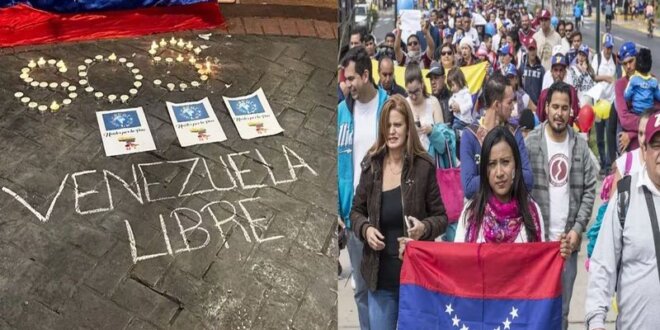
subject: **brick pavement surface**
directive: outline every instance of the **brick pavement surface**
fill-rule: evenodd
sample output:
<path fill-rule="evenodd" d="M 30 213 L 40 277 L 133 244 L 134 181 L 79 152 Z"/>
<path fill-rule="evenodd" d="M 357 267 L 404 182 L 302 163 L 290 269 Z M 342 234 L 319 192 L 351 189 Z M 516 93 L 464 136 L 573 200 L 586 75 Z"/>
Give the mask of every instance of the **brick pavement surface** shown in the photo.
<path fill-rule="evenodd" d="M 206 42 L 192 33 L 177 33 L 173 36 L 193 40 L 196 45 L 209 45 L 200 56 L 218 57 L 221 67 L 206 87 L 171 93 L 152 84 L 153 79 L 167 81 L 192 80 L 196 75 L 190 67 L 180 64 L 169 67 L 152 65 L 147 51 L 153 39 L 169 38 L 172 34 L 140 38 L 8 49 L 0 51 L 0 187 L 4 188 L 0 195 L 0 329 L 333 329 L 337 326 L 335 210 L 335 84 L 336 41 L 313 38 L 215 34 Z M 113 52 L 131 59 L 145 76 L 143 89 L 125 105 L 98 101 L 78 87 L 78 98 L 58 113 L 41 114 L 27 109 L 13 96 L 17 90 L 42 103 L 65 98 L 61 91 L 28 89 L 18 75 L 29 60 L 42 57 L 64 59 L 70 71 L 63 74 L 42 70 L 32 75 L 38 80 L 78 82 L 76 67 L 87 58 Z M 156 145 L 157 151 L 114 157 L 105 157 L 94 111 L 143 106 Z M 208 96 L 227 136 L 226 142 L 180 148 L 164 103 L 197 100 Z M 221 98 L 248 94 L 262 87 L 285 133 L 249 141 L 240 139 Z M 89 82 L 105 93 L 126 93 L 133 77 L 117 65 L 100 64 L 89 70 Z"/>

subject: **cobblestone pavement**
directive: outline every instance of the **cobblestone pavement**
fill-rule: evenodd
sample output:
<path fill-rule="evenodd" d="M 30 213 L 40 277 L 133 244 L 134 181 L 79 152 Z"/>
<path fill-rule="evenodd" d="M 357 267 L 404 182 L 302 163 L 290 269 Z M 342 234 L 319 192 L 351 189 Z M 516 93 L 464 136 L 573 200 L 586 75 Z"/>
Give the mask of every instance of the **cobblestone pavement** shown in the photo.
<path fill-rule="evenodd" d="M 147 51 L 153 39 L 170 38 L 171 34 L 127 40 L 114 40 L 2 50 L 0 54 L 0 188 L 0 316 L 0 329 L 332 329 L 336 328 L 336 256 L 335 111 L 336 101 L 334 77 L 337 49 L 335 40 L 265 36 L 214 35 L 207 42 L 190 33 L 174 33 L 175 38 L 191 39 L 197 45 L 209 45 L 200 55 L 220 58 L 221 68 L 206 87 L 172 93 L 154 86 L 152 80 L 191 80 L 196 76 L 190 66 L 178 64 L 168 68 L 152 65 Z M 42 104 L 65 98 L 63 92 L 27 88 L 19 77 L 22 66 L 39 57 L 64 59 L 69 69 L 68 73 L 34 72 L 35 78 L 51 81 L 66 80 L 77 86 L 77 66 L 97 54 L 108 55 L 113 52 L 134 62 L 145 77 L 141 91 L 125 105 L 98 101 L 78 87 L 78 98 L 58 113 L 41 114 L 27 109 L 13 94 L 19 90 Z M 94 111 L 142 105 L 158 151 L 115 157 L 105 157 Z M 197 100 L 208 96 L 228 138 L 226 142 L 180 148 L 164 103 Z M 262 86 L 285 133 L 276 136 L 247 141 L 240 139 L 221 97 L 247 95 Z M 118 65 L 102 64 L 89 70 L 89 84 L 106 93 L 126 93 L 134 79 Z"/>

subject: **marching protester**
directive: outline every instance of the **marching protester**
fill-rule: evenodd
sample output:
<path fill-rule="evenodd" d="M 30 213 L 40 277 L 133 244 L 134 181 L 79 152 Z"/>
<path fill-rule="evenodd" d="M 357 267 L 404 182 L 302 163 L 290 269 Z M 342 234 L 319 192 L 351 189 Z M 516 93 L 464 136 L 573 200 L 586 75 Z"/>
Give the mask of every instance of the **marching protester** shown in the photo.
<path fill-rule="evenodd" d="M 531 39 L 527 47 L 527 53 L 519 69 L 521 71 L 521 88 L 529 95 L 532 102 L 537 105 L 540 94 L 542 90 L 543 78 L 545 74 L 545 69 L 541 64 L 540 59 L 537 54 L 537 47 L 535 39 Z"/>
<path fill-rule="evenodd" d="M 406 43 L 407 49 L 406 53 L 402 50 L 401 45 L 402 30 L 400 26 L 400 22 L 399 21 L 395 32 L 396 40 L 395 38 L 394 49 L 397 63 L 401 66 L 406 66 L 412 62 L 417 63 L 422 68 L 429 68 L 434 55 L 435 45 L 432 37 L 430 33 L 430 23 L 427 21 L 423 21 L 421 30 L 426 38 L 427 44 L 426 50 L 422 51 L 422 47 L 419 39 L 417 35 L 411 34 L 407 39 Z"/>
<path fill-rule="evenodd" d="M 617 65 L 613 52 L 614 43 L 612 34 L 606 33 L 603 37 L 601 56 L 594 56 L 591 65 L 595 75 L 594 81 L 602 86 L 600 97 L 596 100 L 604 100 L 613 105 L 614 103 L 614 84 L 616 79 Z M 616 159 L 617 151 L 617 116 L 613 106 L 611 106 L 608 119 L 595 122 L 597 145 L 601 163 L 601 170 L 600 175 L 604 176 L 610 173 L 611 163 Z"/>
<path fill-rule="evenodd" d="M 439 101 L 434 97 L 429 94 L 424 83 L 421 68 L 415 63 L 411 63 L 406 67 L 405 74 L 405 84 L 408 96 L 406 99 L 412 111 L 414 122 L 419 139 L 423 148 L 428 151 L 430 146 L 429 134 L 431 133 L 435 123 L 444 123 L 442 110 Z"/>
<path fill-rule="evenodd" d="M 570 66 L 571 74 L 573 78 L 574 86 L 578 95 L 578 104 L 580 107 L 586 104 L 593 104 L 594 100 L 589 97 L 587 93 L 595 84 L 594 80 L 595 76 L 594 70 L 589 63 L 588 59 L 589 55 L 589 47 L 585 45 L 579 46 L 579 48 L 575 59 Z"/>
<path fill-rule="evenodd" d="M 353 225 L 350 217 L 351 207 L 353 203 L 354 193 L 360 179 L 361 171 L 360 162 L 377 138 L 377 129 L 382 108 L 388 96 L 382 88 L 378 88 L 372 78 L 372 62 L 364 47 L 359 46 L 349 50 L 342 60 L 349 96 L 339 104 L 337 117 L 338 143 L 337 155 L 339 216 L 347 230 L 348 241 L 347 245 L 355 284 L 354 296 L 358 311 L 361 329 L 369 329 L 367 286 L 360 272 L 360 266 L 362 262 L 363 245 L 359 238 L 351 232 Z"/>
<path fill-rule="evenodd" d="M 421 145 L 416 132 L 413 114 L 406 100 L 396 94 L 385 103 L 379 123 L 376 143 L 369 150 L 361 164 L 361 173 L 354 199 L 350 217 L 354 234 L 365 243 L 360 270 L 368 288 L 368 320 L 372 329 L 394 330 L 397 326 L 399 279 L 402 262 L 398 257 L 399 253 L 398 238 L 409 237 L 416 240 L 433 240 L 444 231 L 447 225 L 447 220 L 437 184 L 435 180 L 435 163 Z"/>
<path fill-rule="evenodd" d="M 494 128 L 485 136 L 480 156 L 479 170 L 481 174 L 478 190 L 473 199 L 466 204 L 459 220 L 454 242 L 491 243 L 540 242 L 545 241 L 544 224 L 540 209 L 529 194 L 523 179 L 522 161 L 516 139 L 507 126 L 499 126 Z"/>
<path fill-rule="evenodd" d="M 452 127 L 454 118 L 453 112 L 449 106 L 449 100 L 451 96 L 451 93 L 447 87 L 445 69 L 438 62 L 433 62 L 426 76 L 430 81 L 433 96 L 439 101 L 443 119 L 445 123 Z"/>
<path fill-rule="evenodd" d="M 565 239 L 565 247 L 571 256 L 567 258 L 562 276 L 562 328 L 567 330 L 569 308 L 573 290 L 573 286 L 577 273 L 577 256 L 580 246 L 580 241 L 590 219 L 595 198 L 596 178 L 596 169 L 590 157 L 590 151 L 586 141 L 578 136 L 569 126 L 572 100 L 575 96 L 569 85 L 560 81 L 555 83 L 549 88 L 543 109 L 547 115 L 547 121 L 530 133 L 525 141 L 534 178 L 534 184 L 531 194 L 539 205 L 545 224 L 545 240 L 554 241 Z M 560 205 L 563 207 L 551 207 L 551 205 Z"/>
<path fill-rule="evenodd" d="M 386 91 L 389 96 L 397 94 L 407 97 L 407 94 L 404 88 L 400 86 L 396 83 L 394 75 L 394 71 L 395 67 L 392 58 L 388 57 L 382 57 L 378 63 L 379 86 Z"/>
<path fill-rule="evenodd" d="M 550 65 L 553 54 L 553 48 L 561 43 L 561 39 L 558 33 L 551 28 L 550 21 L 551 14 L 549 10 L 543 9 L 538 17 L 541 23 L 541 29 L 534 34 L 534 38 L 538 47 L 538 55 L 546 71 L 550 70 Z"/>
<path fill-rule="evenodd" d="M 554 83 L 561 82 L 565 82 L 565 78 L 567 74 L 568 63 L 565 56 L 560 53 L 552 57 L 551 73 Z M 550 88 L 546 88 L 541 91 L 537 105 L 537 115 L 540 121 L 546 121 L 547 115 L 545 107 L 547 106 L 548 95 Z M 574 119 L 579 112 L 579 108 L 577 92 L 575 88 L 572 85 L 566 84 L 570 90 L 571 98 L 570 97 L 571 105 L 571 110 L 569 114 L 569 125 L 572 125 Z"/>
<path fill-rule="evenodd" d="M 586 303 L 586 324 L 589 330 L 604 330 L 606 317 L 615 289 L 617 297 L 618 313 L 616 324 L 619 329 L 654 329 L 660 322 L 660 314 L 656 312 L 660 302 L 660 271 L 658 259 L 660 258 L 660 232 L 658 228 L 657 210 L 660 206 L 660 133 L 660 113 L 655 112 L 646 123 L 645 134 L 641 147 L 641 154 L 645 162 L 644 167 L 638 172 L 624 178 L 617 185 L 617 203 L 610 203 L 603 218 L 601 227 L 591 260 Z"/>
<path fill-rule="evenodd" d="M 531 190 L 533 183 L 533 176 L 530 165 L 526 147 L 520 130 L 508 123 L 512 110 L 514 93 L 512 88 L 506 78 L 497 73 L 487 81 L 484 88 L 484 96 L 486 109 L 484 115 L 478 124 L 469 125 L 463 132 L 460 145 L 461 175 L 461 179 L 465 196 L 468 199 L 472 199 L 476 193 L 479 186 L 480 178 L 479 165 L 480 161 L 481 147 L 484 138 L 488 132 L 497 126 L 503 125 L 512 131 L 515 137 L 521 157 L 521 161 L 523 180 L 527 188 Z"/>
<path fill-rule="evenodd" d="M 455 67 L 456 60 L 455 56 L 454 48 L 449 44 L 444 44 L 440 49 L 440 62 L 445 72 L 447 72 L 453 68 Z"/>
<path fill-rule="evenodd" d="M 512 88 L 514 93 L 514 97 L 513 108 L 511 116 L 509 122 L 515 125 L 518 125 L 518 121 L 523 109 L 531 109 L 532 111 L 536 111 L 536 105 L 532 102 L 530 97 L 519 85 L 519 76 L 518 71 L 515 65 L 509 64 L 505 74 Z"/>

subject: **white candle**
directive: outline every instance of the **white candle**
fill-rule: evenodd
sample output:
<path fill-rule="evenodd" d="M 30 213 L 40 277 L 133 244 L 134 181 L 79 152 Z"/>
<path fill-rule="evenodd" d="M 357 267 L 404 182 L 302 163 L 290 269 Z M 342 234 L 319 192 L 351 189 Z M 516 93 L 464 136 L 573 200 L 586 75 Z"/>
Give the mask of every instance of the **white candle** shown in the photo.
<path fill-rule="evenodd" d="M 54 59 L 49 59 L 47 62 L 48 64 L 52 66 L 56 64 L 58 62 Z"/>
<path fill-rule="evenodd" d="M 69 93 L 68 96 L 70 99 L 74 99 L 77 98 L 78 94 L 77 96 L 77 93 Z"/>
<path fill-rule="evenodd" d="M 133 96 L 137 95 L 138 91 L 137 89 L 133 88 L 129 90 L 129 94 L 131 94 Z"/>
<path fill-rule="evenodd" d="M 173 59 L 169 57 L 168 56 L 165 60 L 168 65 L 173 63 L 174 59 Z"/>
<path fill-rule="evenodd" d="M 34 80 L 33 78 L 29 77 L 23 80 L 28 84 L 28 85 L 32 83 Z"/>
<path fill-rule="evenodd" d="M 28 97 L 22 97 L 21 100 L 22 103 L 26 104 L 30 102 L 30 98 Z"/>
<path fill-rule="evenodd" d="M 38 61 L 37 62 L 37 63 L 39 67 L 43 67 L 46 63 L 46 62 L 43 57 L 40 57 Z"/>
<path fill-rule="evenodd" d="M 68 89 L 69 92 L 73 92 L 77 90 L 77 87 L 75 86 L 69 86 Z"/>
<path fill-rule="evenodd" d="M 208 60 L 205 65 L 206 67 L 206 72 L 209 73 L 211 72 L 211 64 Z"/>
<path fill-rule="evenodd" d="M 56 67 L 60 68 L 65 66 L 64 62 L 61 60 L 59 60 L 58 62 L 57 60 Z"/>
<path fill-rule="evenodd" d="M 89 93 L 92 93 L 94 90 L 94 88 L 90 86 L 89 86 L 85 88 L 85 91 Z"/>
<path fill-rule="evenodd" d="M 102 97 L 103 99 L 103 93 L 101 92 L 96 92 L 94 95 L 96 98 L 100 100 Z"/>
<path fill-rule="evenodd" d="M 127 59 L 122 57 L 123 58 L 119 58 L 118 61 L 118 62 L 122 64 L 122 65 L 127 62 Z"/>
<path fill-rule="evenodd" d="M 155 58 L 154 56 L 154 61 L 157 65 L 161 60 L 162 58 L 160 56 L 156 56 Z"/>
<path fill-rule="evenodd" d="M 37 108 L 38 104 L 39 103 L 34 102 L 30 102 L 28 105 L 28 106 L 30 109 L 34 109 Z"/>
<path fill-rule="evenodd" d="M 180 54 L 179 54 L 176 59 L 178 62 L 183 62 L 184 59 L 182 55 Z"/>
<path fill-rule="evenodd" d="M 43 113 L 44 112 L 48 110 L 48 106 L 44 105 L 39 105 L 38 108 L 39 111 Z"/>
<path fill-rule="evenodd" d="M 160 82 L 162 81 L 157 79 L 153 81 L 154 85 L 159 86 L 160 86 L 162 82 Z"/>
<path fill-rule="evenodd" d="M 134 67 L 134 63 L 132 62 L 127 62 L 125 65 L 127 66 L 125 67 L 132 68 Z"/>
<path fill-rule="evenodd" d="M 185 88 L 186 90 L 188 86 L 186 85 L 188 84 L 182 83 L 179 86 L 179 87 L 181 91 L 185 91 Z"/>
<path fill-rule="evenodd" d="M 201 74 L 200 79 L 202 82 L 207 82 L 208 80 L 208 76 L 206 75 L 202 75 Z"/>
<path fill-rule="evenodd" d="M 63 105 L 70 105 L 72 102 L 72 100 L 67 98 L 68 99 L 64 99 L 62 102 Z"/>
<path fill-rule="evenodd" d="M 202 51 L 201 48 L 198 47 L 194 49 L 194 53 L 197 55 L 199 55 L 201 52 Z"/>
<path fill-rule="evenodd" d="M 193 46 L 192 42 L 189 41 L 186 45 L 186 48 L 189 50 L 193 49 L 194 46 Z"/>
<path fill-rule="evenodd" d="M 65 67 L 67 66 L 62 66 L 64 67 L 59 68 L 59 72 L 64 73 L 68 71 L 69 70 Z"/>
<path fill-rule="evenodd" d="M 38 65 L 37 64 L 34 60 L 30 60 L 29 64 L 28 62 L 28 67 L 30 68 L 34 68 Z"/>
<path fill-rule="evenodd" d="M 151 49 L 148 51 L 150 55 L 154 56 L 157 52 L 155 49 Z"/>
<path fill-rule="evenodd" d="M 137 68 L 135 68 L 130 71 L 134 74 L 137 74 L 141 71 Z"/>
<path fill-rule="evenodd" d="M 60 105 L 55 101 L 53 101 L 50 106 L 51 111 L 55 112 L 59 110 L 60 109 Z"/>
<path fill-rule="evenodd" d="M 151 49 L 157 49 L 158 47 L 158 45 L 155 40 L 153 42 L 152 40 Z"/>
<path fill-rule="evenodd" d="M 177 44 L 180 47 L 185 47 L 185 43 L 182 38 L 180 38 Z"/>
<path fill-rule="evenodd" d="M 129 98 L 129 96 L 127 95 L 122 95 L 121 94 L 120 99 L 122 103 L 126 103 Z"/>
<path fill-rule="evenodd" d="M 140 74 L 134 76 L 135 80 L 139 81 L 143 79 L 143 76 Z"/>
<path fill-rule="evenodd" d="M 78 67 L 78 71 L 84 71 L 88 68 L 84 65 L 79 65 Z"/>
<path fill-rule="evenodd" d="M 115 53 L 113 52 L 108 58 L 109 61 L 113 62 L 117 60 L 117 57 Z"/>
<path fill-rule="evenodd" d="M 174 83 L 169 83 L 168 82 L 167 87 L 170 91 L 173 91 L 176 86 Z"/>
<path fill-rule="evenodd" d="M 20 92 L 16 92 L 14 95 L 16 98 L 21 99 L 24 95 L 24 93 L 19 91 Z"/>
<path fill-rule="evenodd" d="M 46 88 L 48 87 L 48 83 L 46 82 L 40 82 L 39 85 L 40 88 Z"/>
<path fill-rule="evenodd" d="M 164 38 L 162 39 L 161 39 L 159 44 L 161 48 L 162 47 L 164 47 L 168 44 L 167 43 Z"/>
<path fill-rule="evenodd" d="M 28 73 L 30 72 L 30 68 L 26 67 L 24 68 L 22 68 L 21 72 L 24 73 Z"/>
<path fill-rule="evenodd" d="M 84 79 L 81 79 L 79 82 L 80 85 L 82 86 L 87 85 L 88 81 Z"/>
<path fill-rule="evenodd" d="M 101 55 L 96 55 L 95 58 L 96 60 L 101 61 L 103 60 L 103 56 Z"/>
<path fill-rule="evenodd" d="M 49 84 L 49 86 L 51 89 L 55 89 L 59 87 L 59 84 L 57 82 L 53 82 Z"/>
<path fill-rule="evenodd" d="M 172 46 L 176 45 L 177 41 L 174 37 L 172 37 L 169 42 L 171 46 L 172 44 Z"/>
<path fill-rule="evenodd" d="M 70 86 L 70 83 L 66 81 L 65 81 L 61 83 L 60 82 L 60 86 L 63 86 L 61 87 L 66 88 Z"/>
<path fill-rule="evenodd" d="M 79 76 L 81 77 L 85 77 L 87 76 L 87 72 L 85 71 L 81 71 L 83 72 L 79 72 Z"/>
<path fill-rule="evenodd" d="M 30 86 L 34 88 L 39 87 L 40 85 L 40 83 L 36 81 L 32 81 L 31 83 L 30 81 Z"/>
<path fill-rule="evenodd" d="M 201 84 L 197 81 L 192 81 L 191 84 L 192 87 L 199 87 L 200 85 Z"/>
<path fill-rule="evenodd" d="M 86 60 L 85 58 L 84 63 L 88 65 L 93 63 L 93 60 L 89 58 L 87 59 Z M 81 66 L 79 66 L 79 70 L 83 70 L 85 69 L 84 66 L 81 65 Z M 82 69 L 80 68 L 82 66 L 83 67 Z"/>
<path fill-rule="evenodd" d="M 113 103 L 117 98 L 117 96 L 113 94 L 112 94 L 108 96 L 108 99 L 110 103 Z"/>
<path fill-rule="evenodd" d="M 139 81 L 135 81 L 133 85 L 137 88 L 140 88 L 142 85 L 143 84 Z"/>
<path fill-rule="evenodd" d="M 19 77 L 23 80 L 28 78 L 29 76 L 30 75 L 26 73 L 22 73 Z"/>
<path fill-rule="evenodd" d="M 195 63 L 196 65 L 196 58 L 192 55 L 190 55 L 189 60 L 190 64 L 194 65 Z"/>

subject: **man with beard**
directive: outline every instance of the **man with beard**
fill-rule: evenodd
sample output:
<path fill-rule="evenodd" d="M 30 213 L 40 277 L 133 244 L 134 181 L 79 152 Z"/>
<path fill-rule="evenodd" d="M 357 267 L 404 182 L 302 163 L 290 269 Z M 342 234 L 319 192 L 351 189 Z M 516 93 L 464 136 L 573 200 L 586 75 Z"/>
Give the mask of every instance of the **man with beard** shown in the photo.
<path fill-rule="evenodd" d="M 567 72 L 568 63 L 565 56 L 560 53 L 552 57 L 551 75 L 554 82 L 553 84 L 559 82 L 564 82 Z M 537 116 L 542 123 L 546 118 L 546 112 L 545 108 L 550 88 L 542 90 L 537 103 Z M 571 95 L 571 110 L 569 116 L 569 124 L 572 125 L 574 118 L 579 114 L 579 107 L 577 93 L 576 89 L 570 85 L 566 85 L 569 87 L 569 91 Z"/>
<path fill-rule="evenodd" d="M 404 67 L 412 61 L 419 63 L 421 69 L 428 68 L 433 58 L 435 47 L 436 46 L 430 33 L 430 23 L 426 20 L 421 23 L 422 31 L 426 39 L 428 44 L 425 51 L 423 53 L 418 35 L 413 34 L 408 37 L 407 42 L 407 53 L 404 53 L 401 47 L 401 36 L 402 32 L 400 20 L 397 24 L 397 28 L 395 32 L 396 39 L 394 43 L 394 49 L 396 56 L 396 60 L 399 65 Z"/>
<path fill-rule="evenodd" d="M 509 119 L 511 115 L 513 104 L 514 92 L 507 79 L 499 73 L 495 73 L 486 83 L 484 90 L 484 96 L 486 108 L 485 113 L 478 124 L 473 124 L 466 127 L 461 137 L 460 149 L 461 171 L 461 179 L 465 197 L 471 200 L 479 189 L 480 180 L 479 165 L 481 150 L 481 145 L 488 132 L 498 125 L 506 125 L 514 135 L 519 148 L 525 185 L 529 191 L 533 186 L 533 176 L 521 130 L 517 127 L 509 124 Z"/>
<path fill-rule="evenodd" d="M 527 47 L 527 53 L 521 66 L 522 75 L 521 86 L 526 93 L 527 93 L 534 104 L 538 104 L 538 100 L 542 89 L 542 84 L 545 71 L 537 55 L 537 47 L 536 42 L 533 38 Z"/>
<path fill-rule="evenodd" d="M 436 97 L 440 104 L 442 110 L 444 122 L 451 127 L 453 120 L 453 112 L 450 108 L 448 102 L 451 96 L 450 92 L 446 85 L 445 76 L 445 71 L 443 67 L 437 62 L 433 62 L 426 77 L 430 79 L 430 82 L 432 90 L 432 95 Z"/>
<path fill-rule="evenodd" d="M 551 15 L 550 11 L 543 9 L 538 16 L 541 23 L 541 29 L 535 33 L 533 37 L 537 43 L 538 49 L 538 55 L 545 70 L 550 70 L 550 61 L 552 57 L 552 52 L 553 48 L 561 43 L 561 39 L 558 33 L 552 29 L 550 22 Z"/>
<path fill-rule="evenodd" d="M 577 272 L 577 259 L 581 238 L 590 219 L 595 199 L 596 179 L 596 170 L 587 141 L 579 137 L 570 127 L 571 105 L 575 96 L 571 91 L 571 86 L 560 81 L 555 83 L 549 88 L 547 100 L 544 108 L 548 119 L 529 134 L 526 140 L 531 166 L 534 174 L 534 187 L 531 194 L 539 206 L 544 220 L 546 241 L 555 241 L 566 240 L 570 255 L 566 259 L 562 276 L 562 329 L 566 330 L 568 326 L 568 316 L 573 287 Z"/>
<path fill-rule="evenodd" d="M 519 40 L 523 46 L 528 47 L 528 46 L 533 39 L 533 35 L 537 32 L 530 26 L 530 21 L 529 16 L 525 14 L 521 16 L 521 28 L 518 30 Z"/>
<path fill-rule="evenodd" d="M 386 92 L 381 88 L 377 88 L 372 76 L 372 63 L 364 47 L 357 47 L 349 50 L 342 60 L 349 96 L 339 104 L 337 118 L 338 137 L 337 152 L 338 195 L 339 207 L 338 213 L 346 230 L 348 238 L 347 246 L 355 283 L 354 297 L 356 302 L 361 329 L 369 329 L 368 306 L 368 289 L 365 281 L 360 272 L 360 266 L 362 259 L 363 243 L 353 233 L 351 229 L 350 214 L 355 190 L 358 184 L 361 172 L 360 163 L 377 138 L 377 128 L 383 105 L 388 97 Z"/>
<path fill-rule="evenodd" d="M 375 58 L 376 54 L 376 48 L 375 37 L 372 35 L 366 35 L 364 39 L 364 43 L 367 53 L 371 58 Z"/>
<path fill-rule="evenodd" d="M 400 86 L 395 82 L 394 71 L 394 63 L 392 59 L 388 57 L 384 57 L 380 59 L 378 66 L 379 80 L 379 86 L 385 90 L 389 96 L 397 94 L 407 97 L 407 94 L 404 88 Z"/>

